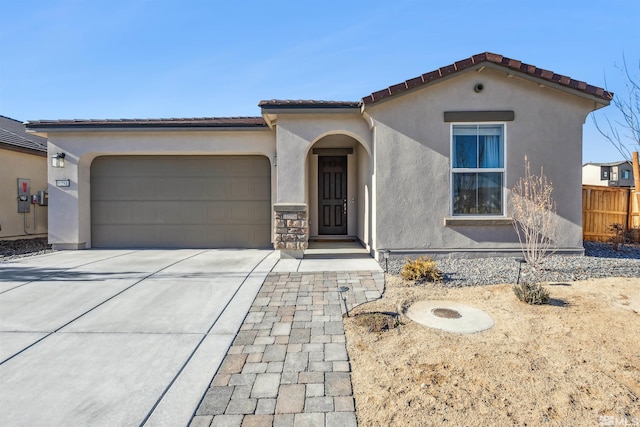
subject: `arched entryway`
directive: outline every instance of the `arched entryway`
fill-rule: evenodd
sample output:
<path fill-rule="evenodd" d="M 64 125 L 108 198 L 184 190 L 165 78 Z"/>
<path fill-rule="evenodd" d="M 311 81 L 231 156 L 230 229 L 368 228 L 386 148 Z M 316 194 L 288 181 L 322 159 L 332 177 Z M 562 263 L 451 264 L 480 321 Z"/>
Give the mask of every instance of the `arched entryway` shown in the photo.
<path fill-rule="evenodd" d="M 372 172 L 373 168 L 371 158 L 365 147 L 357 139 L 345 134 L 331 134 L 319 138 L 310 148 L 307 154 L 306 202 L 309 207 L 309 240 L 336 239 L 352 239 L 360 241 L 368 248 L 370 244 L 371 188 Z"/>

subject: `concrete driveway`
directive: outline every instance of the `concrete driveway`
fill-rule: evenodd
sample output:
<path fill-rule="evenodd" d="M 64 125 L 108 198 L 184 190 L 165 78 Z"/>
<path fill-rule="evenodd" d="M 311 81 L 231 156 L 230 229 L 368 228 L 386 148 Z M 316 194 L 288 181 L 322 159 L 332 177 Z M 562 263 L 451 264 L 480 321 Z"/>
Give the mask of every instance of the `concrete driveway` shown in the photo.
<path fill-rule="evenodd" d="M 276 253 L 268 250 L 89 250 L 60 252 L 0 264 L 0 418 L 3 426 L 118 426 L 141 425 L 184 426 L 188 424 L 264 280 L 277 261 Z"/>

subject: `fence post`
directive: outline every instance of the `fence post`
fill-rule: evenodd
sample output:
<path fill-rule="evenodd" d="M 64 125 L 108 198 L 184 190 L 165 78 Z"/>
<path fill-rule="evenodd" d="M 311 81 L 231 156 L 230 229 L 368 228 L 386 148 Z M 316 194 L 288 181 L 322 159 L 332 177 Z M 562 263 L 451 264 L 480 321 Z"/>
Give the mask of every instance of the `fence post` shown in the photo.
<path fill-rule="evenodd" d="M 634 236 L 633 236 L 636 241 L 640 241 L 640 168 L 638 151 L 634 151 L 632 154 L 632 161 L 634 180 L 633 192 L 630 188 L 630 201 L 629 224 L 629 230 L 633 229 Z"/>

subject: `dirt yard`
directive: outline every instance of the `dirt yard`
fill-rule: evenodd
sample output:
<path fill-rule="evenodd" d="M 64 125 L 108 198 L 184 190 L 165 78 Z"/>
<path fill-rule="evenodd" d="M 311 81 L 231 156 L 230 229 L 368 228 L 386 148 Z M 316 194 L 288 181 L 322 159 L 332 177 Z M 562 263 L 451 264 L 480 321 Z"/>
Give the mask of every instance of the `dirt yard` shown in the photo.
<path fill-rule="evenodd" d="M 441 425 L 464 426 L 523 426 L 556 425 L 569 426 L 640 425 L 640 278 L 610 278 L 549 285 L 551 300 L 549 305 L 530 306 L 517 300 L 510 285 L 499 285 L 451 289 L 432 284 L 412 285 L 395 276 L 387 275 L 387 287 L 383 299 L 357 307 L 345 321 L 348 350 L 353 370 L 352 377 L 358 422 L 362 426 L 422 426 Z M 486 311 L 495 321 L 495 327 L 479 333 L 463 335 L 433 329 L 420 325 L 401 315 L 400 335 L 395 328 L 385 332 L 370 332 L 356 324 L 356 314 L 371 312 L 395 312 L 398 306 L 406 309 L 412 302 L 429 299 L 458 301 Z"/>

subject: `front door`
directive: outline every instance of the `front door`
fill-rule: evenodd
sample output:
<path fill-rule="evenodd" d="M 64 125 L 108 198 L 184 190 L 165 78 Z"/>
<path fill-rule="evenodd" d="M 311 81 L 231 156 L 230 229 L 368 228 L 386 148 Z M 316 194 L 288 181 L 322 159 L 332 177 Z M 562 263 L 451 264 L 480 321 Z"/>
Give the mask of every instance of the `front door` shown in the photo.
<path fill-rule="evenodd" d="M 347 229 L 347 160 L 347 156 L 319 156 L 318 161 L 318 168 L 319 174 L 318 178 L 319 214 L 319 227 L 318 231 L 319 235 L 347 235 Z"/>

